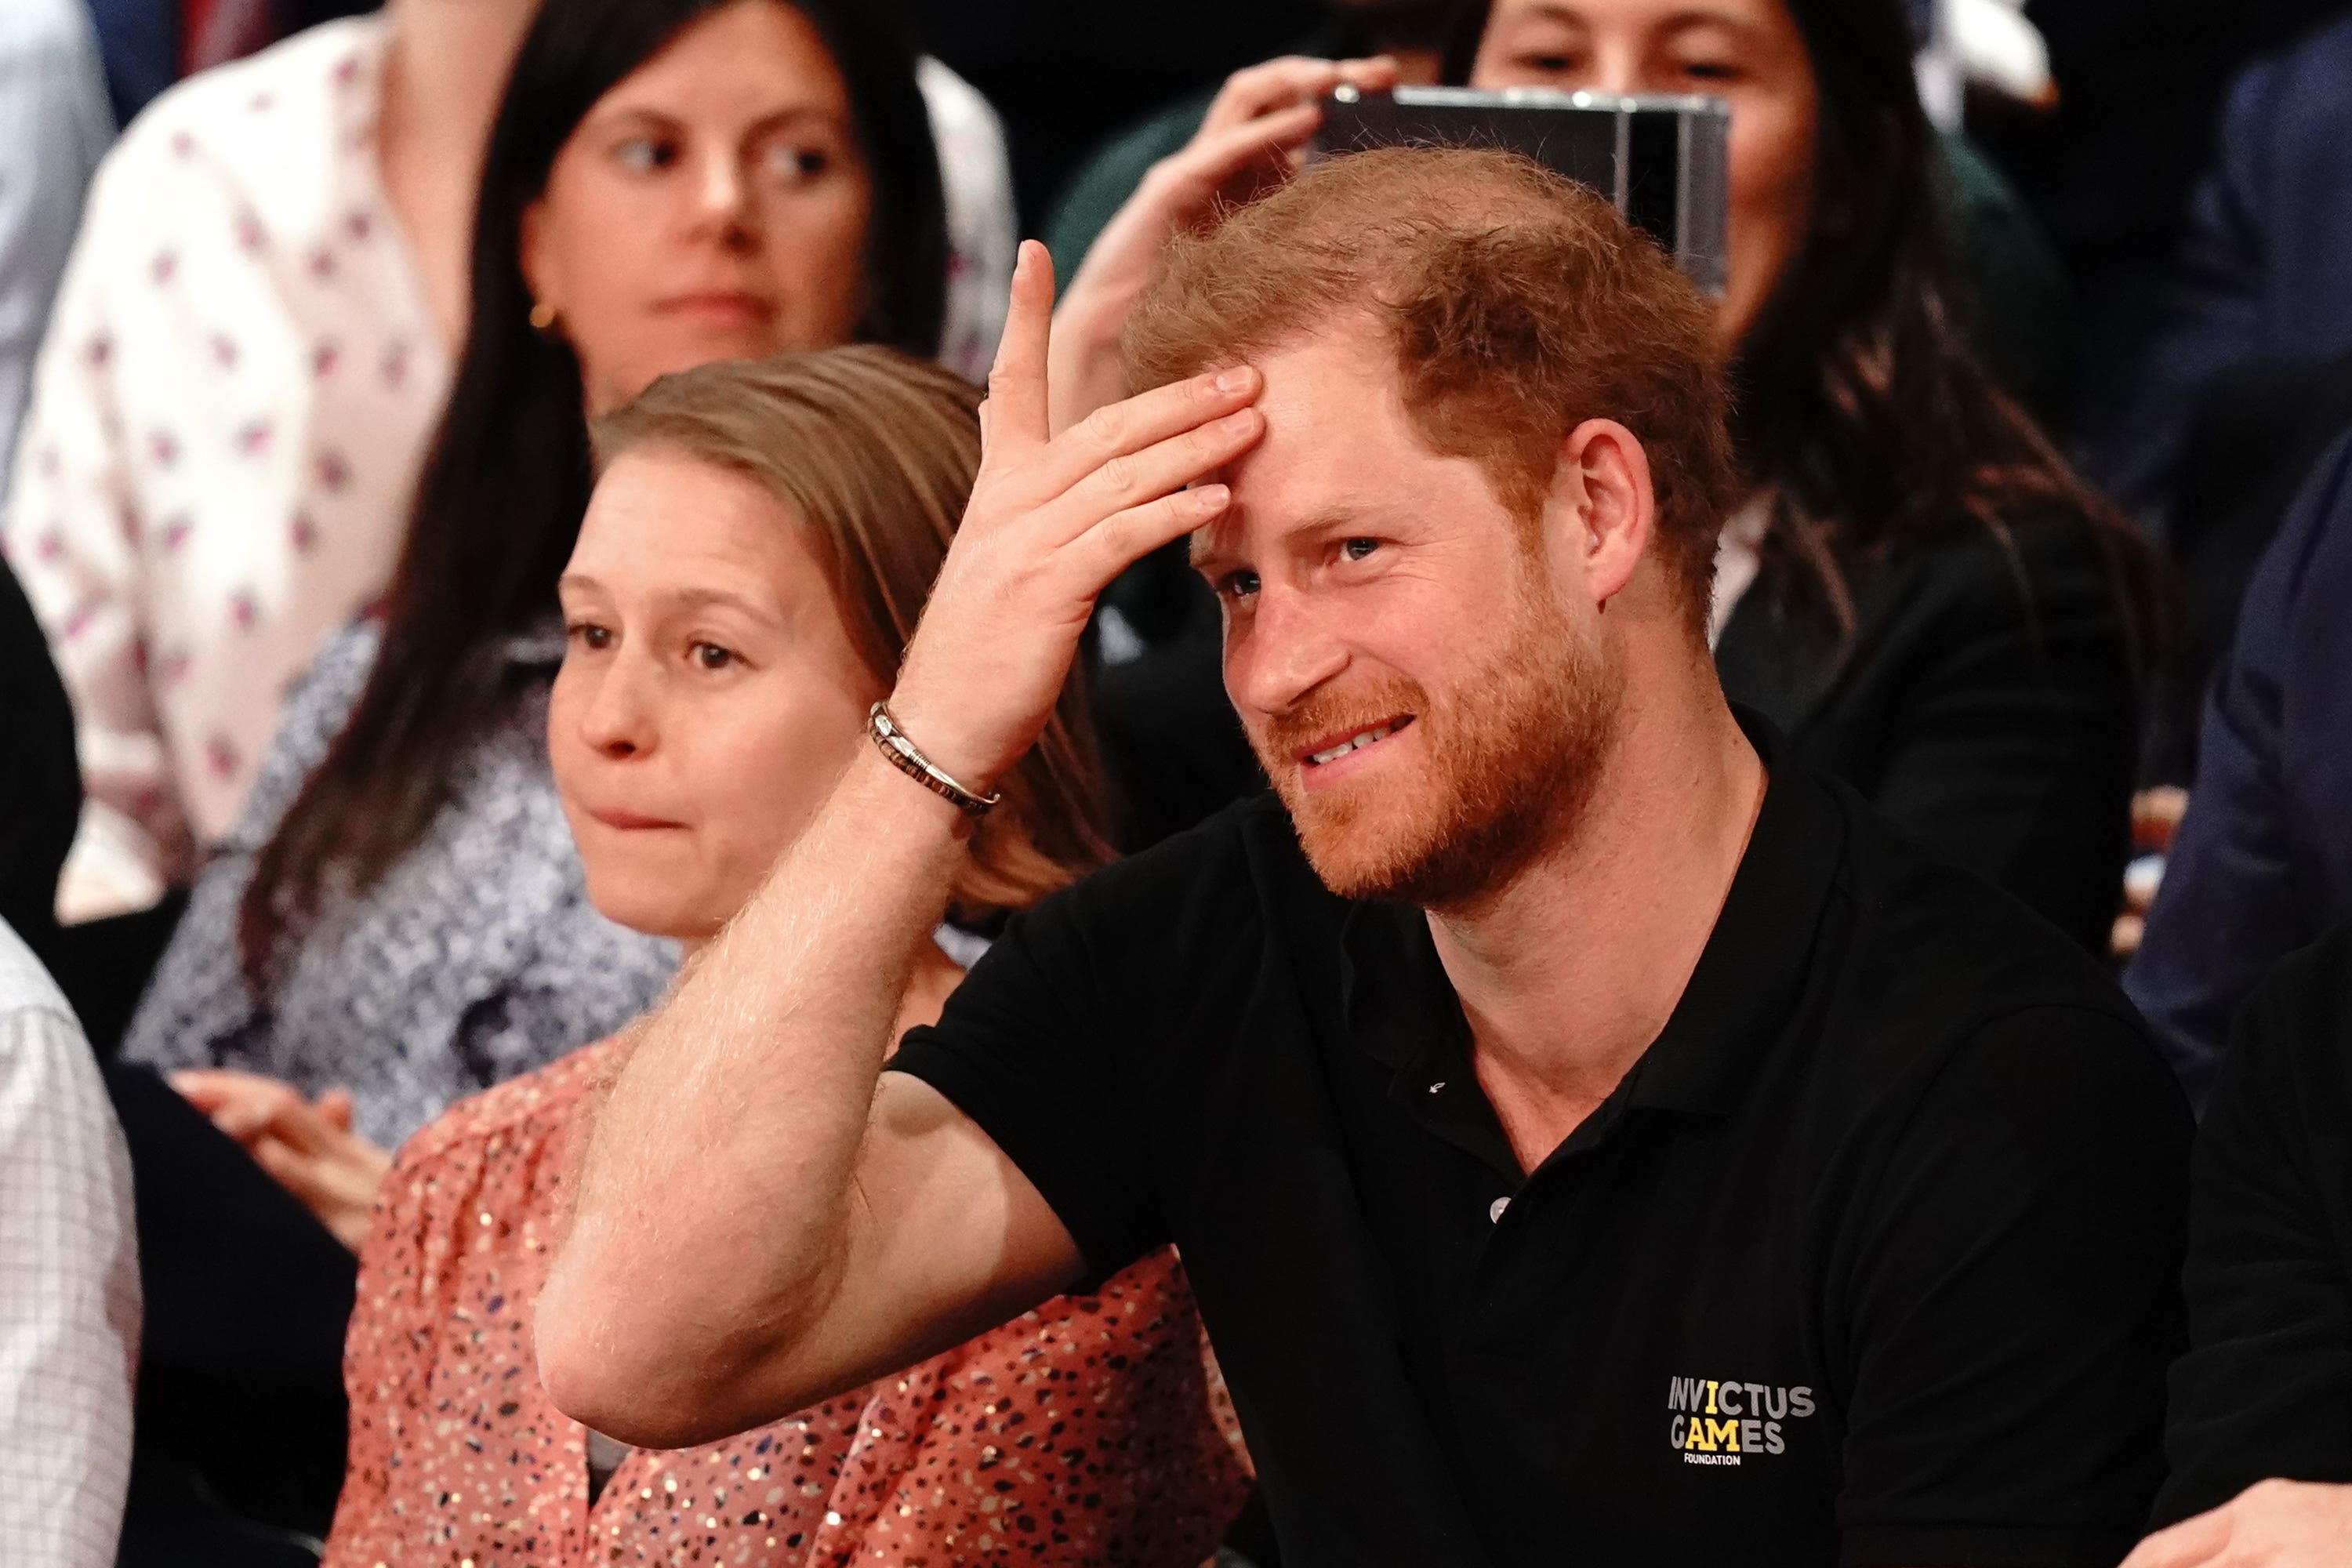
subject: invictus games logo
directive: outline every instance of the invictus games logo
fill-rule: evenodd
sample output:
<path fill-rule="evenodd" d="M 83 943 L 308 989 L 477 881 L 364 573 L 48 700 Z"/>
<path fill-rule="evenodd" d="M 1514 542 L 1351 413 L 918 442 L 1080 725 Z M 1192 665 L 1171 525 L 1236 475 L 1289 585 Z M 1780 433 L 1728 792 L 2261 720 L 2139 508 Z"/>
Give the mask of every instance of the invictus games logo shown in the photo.
<path fill-rule="evenodd" d="M 1782 1424 L 1811 1416 L 1816 1408 L 1810 1386 L 1787 1387 L 1756 1383 L 1672 1377 L 1668 1399 L 1670 1447 L 1680 1452 L 1685 1464 L 1738 1467 L 1748 1455 L 1780 1455 L 1786 1449 Z"/>

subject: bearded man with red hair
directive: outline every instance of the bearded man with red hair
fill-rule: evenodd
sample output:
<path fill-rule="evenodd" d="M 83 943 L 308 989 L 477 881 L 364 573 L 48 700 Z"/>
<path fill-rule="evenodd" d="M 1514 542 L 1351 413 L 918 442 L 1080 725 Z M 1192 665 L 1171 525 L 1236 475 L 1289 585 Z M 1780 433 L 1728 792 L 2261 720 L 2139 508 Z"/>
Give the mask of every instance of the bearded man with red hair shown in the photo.
<path fill-rule="evenodd" d="M 1852 795 L 1788 762 L 1768 721 L 1726 703 L 1704 637 L 1717 528 L 1738 489 L 1707 305 L 1601 201 L 1508 154 L 1402 149 L 1335 159 L 1176 248 L 1129 333 L 1145 391 L 1056 436 L 1047 429 L 1048 261 L 1027 250 L 986 416 L 988 456 L 963 525 L 866 754 L 739 921 L 645 1027 L 586 1158 L 576 1219 L 538 1311 L 541 1373 L 560 1406 L 628 1442 L 668 1447 L 751 1426 L 915 1359 L 1171 1241 L 1181 1247 L 1290 1563 L 2114 1564 L 2138 1531 L 2159 1476 L 2164 1367 L 2177 1347 L 2187 1111 L 2137 1018 L 2091 960 L 2000 892 L 1895 838 Z M 1015 920 L 929 1029 L 911 1030 L 884 1069 L 899 953 L 940 917 L 964 835 L 1060 692 L 1096 594 L 1129 562 L 1183 534 L 1225 606 L 1225 686 L 1275 788 Z M 1036 1435 L 1009 1465 L 1114 1466 L 1120 1456 L 1058 1448 L 1055 1368 L 1009 1398 Z M 1052 1562 L 1051 1521 L 1011 1520 L 995 1545 Z"/>

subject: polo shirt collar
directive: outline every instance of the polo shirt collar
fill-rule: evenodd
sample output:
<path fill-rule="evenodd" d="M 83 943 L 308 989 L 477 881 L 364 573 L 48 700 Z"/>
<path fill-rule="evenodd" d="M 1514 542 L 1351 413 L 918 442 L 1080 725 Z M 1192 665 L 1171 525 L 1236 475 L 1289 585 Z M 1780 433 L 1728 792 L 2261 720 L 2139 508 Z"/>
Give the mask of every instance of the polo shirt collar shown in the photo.
<path fill-rule="evenodd" d="M 1681 998 L 1660 1034 L 1611 1099 L 1622 1106 L 1719 1116 L 1733 1110 L 1760 1057 L 1777 1037 L 1802 990 L 1820 919 L 1844 847 L 1843 816 L 1826 788 L 1795 763 L 1780 734 L 1761 716 L 1735 706 L 1735 713 L 1769 772 L 1764 801 L 1722 909 Z M 1351 907 L 1342 926 L 1339 972 L 1346 1018 L 1356 1044 L 1398 1076 L 1400 1091 L 1468 1068 L 1468 1030 L 1422 910 L 1399 905 L 1359 904 Z"/>

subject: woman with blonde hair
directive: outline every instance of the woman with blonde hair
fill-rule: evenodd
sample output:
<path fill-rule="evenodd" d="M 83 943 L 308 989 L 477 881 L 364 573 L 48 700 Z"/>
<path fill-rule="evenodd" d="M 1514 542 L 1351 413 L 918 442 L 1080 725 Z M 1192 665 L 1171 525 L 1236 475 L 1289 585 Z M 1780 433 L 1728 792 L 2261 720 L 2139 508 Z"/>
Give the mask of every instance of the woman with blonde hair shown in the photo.
<path fill-rule="evenodd" d="M 422 1561 L 569 1564 L 697 1552 L 699 1561 L 791 1564 L 849 1561 L 1199 1563 L 1239 1506 L 1246 1480 L 1210 1413 L 1197 1317 L 1172 1253 L 776 1425 L 699 1449 L 661 1453 L 621 1448 L 561 1415 L 537 1377 L 532 1310 L 562 1215 L 574 1139 L 629 1046 L 625 1033 L 456 1106 L 408 1142 L 387 1179 L 364 1249 L 345 1370 L 352 1410 L 350 1471 L 325 1560 L 331 1568 Z M 692 963 L 781 859 L 870 732 L 979 467 L 978 391 L 949 374 L 882 348 L 851 348 L 673 374 L 597 430 L 600 477 L 561 585 L 567 642 L 549 714 L 550 758 L 596 907 L 617 923 L 679 942 Z M 1097 866 L 1106 856 L 1084 710 L 1074 689 L 975 828 L 952 888 L 953 924 L 922 942 L 897 1027 L 931 1021 L 997 920 Z M 794 1093 L 792 1082 L 708 1084 L 723 1098 Z"/>

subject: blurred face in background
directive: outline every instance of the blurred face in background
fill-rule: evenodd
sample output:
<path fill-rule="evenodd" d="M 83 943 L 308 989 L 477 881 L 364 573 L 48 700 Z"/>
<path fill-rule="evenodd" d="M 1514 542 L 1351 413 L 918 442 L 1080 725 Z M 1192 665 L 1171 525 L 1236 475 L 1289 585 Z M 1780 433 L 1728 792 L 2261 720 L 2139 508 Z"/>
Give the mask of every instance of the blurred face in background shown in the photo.
<path fill-rule="evenodd" d="M 1778 0 L 1495 0 L 1471 76 L 1476 87 L 1541 86 L 1615 93 L 1697 93 L 1721 98 L 1729 104 L 1729 276 L 1719 318 L 1727 342 L 1736 342 L 1754 322 L 1787 268 L 1802 250 L 1811 229 L 1819 92 L 1810 58 L 1793 18 Z"/>
<path fill-rule="evenodd" d="M 865 249 L 874 200 L 870 174 L 857 145 L 848 89 L 816 29 L 800 11 L 772 0 L 736 0 L 694 22 L 594 104 L 556 156 L 544 195 L 525 212 L 521 264 L 535 301 L 555 312 L 559 331 L 577 352 L 591 416 L 620 407 L 661 374 L 703 363 L 835 345 L 850 339 L 865 303 Z"/>
<path fill-rule="evenodd" d="M 641 931 L 694 942 L 707 940 L 734 915 L 799 834 L 862 742 L 867 709 L 886 692 L 856 650 L 801 520 L 760 484 L 738 473 L 656 446 L 625 450 L 597 484 L 560 591 L 568 642 L 552 695 L 548 732 L 555 780 L 583 861 L 591 900 L 605 917 Z"/>

